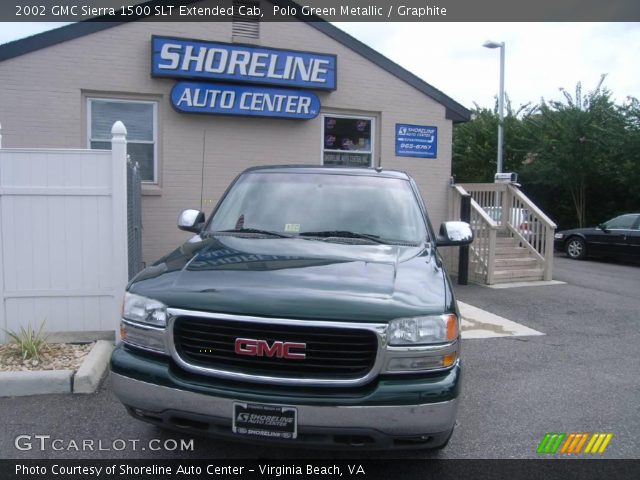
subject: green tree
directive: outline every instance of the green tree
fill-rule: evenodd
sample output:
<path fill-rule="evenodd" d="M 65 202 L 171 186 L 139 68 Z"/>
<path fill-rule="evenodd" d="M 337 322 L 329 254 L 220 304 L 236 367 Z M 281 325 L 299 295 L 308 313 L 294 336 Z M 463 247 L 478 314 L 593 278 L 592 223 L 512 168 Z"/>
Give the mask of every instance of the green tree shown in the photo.
<path fill-rule="evenodd" d="M 553 202 L 570 202 L 575 220 L 582 227 L 599 214 L 592 211 L 587 216 L 587 205 L 597 197 L 608 198 L 606 193 L 619 188 L 619 163 L 615 161 L 620 152 L 625 133 L 625 118 L 611 100 L 611 93 L 602 86 L 604 74 L 595 89 L 586 95 L 582 94 L 581 83 L 577 84 L 574 96 L 561 88 L 565 101 L 542 101 L 537 110 L 525 120 L 525 128 L 529 135 L 529 158 L 524 168 L 524 177 L 538 193 L 554 193 Z M 554 208 L 568 224 L 566 205 L 565 212 L 560 205 Z"/>
<path fill-rule="evenodd" d="M 624 119 L 624 133 L 619 150 L 616 156 L 616 163 L 618 167 L 616 171 L 618 183 L 621 185 L 621 192 L 620 213 L 632 211 L 640 211 L 640 190 L 637 185 L 640 185 L 640 100 L 629 96 L 626 101 L 619 109 L 620 113 Z"/>
<path fill-rule="evenodd" d="M 579 82 L 572 94 L 562 88 L 562 101 L 540 101 L 539 105 L 525 105 L 516 110 L 506 101 L 504 160 L 504 171 L 517 171 L 523 191 L 562 228 L 599 223 L 623 212 L 640 211 L 640 101 L 630 97 L 621 105 L 614 104 L 609 90 L 603 87 L 604 74 L 594 90 L 583 95 L 582 86 Z M 455 126 L 453 138 L 453 171 L 457 182 L 492 182 L 496 167 L 498 117 L 497 102 L 493 109 L 474 107 L 472 121 Z"/>
<path fill-rule="evenodd" d="M 476 104 L 472 110 L 472 121 L 456 125 L 454 129 L 453 140 L 453 173 L 457 182 L 480 183 L 493 181 L 497 166 L 497 136 L 499 120 L 497 101 L 493 109 L 482 108 Z M 507 96 L 505 103 L 504 129 L 505 133 L 505 140 L 503 154 L 503 171 L 516 171 L 525 159 L 527 153 L 526 148 L 526 134 L 521 117 L 528 115 L 532 108 L 528 103 L 514 110 Z"/>

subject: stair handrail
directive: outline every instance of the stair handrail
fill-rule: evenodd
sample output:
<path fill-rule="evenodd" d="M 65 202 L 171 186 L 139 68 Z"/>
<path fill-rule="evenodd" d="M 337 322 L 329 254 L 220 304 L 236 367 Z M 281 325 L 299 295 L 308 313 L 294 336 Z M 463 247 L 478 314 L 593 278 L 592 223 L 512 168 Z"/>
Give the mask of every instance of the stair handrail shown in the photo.
<path fill-rule="evenodd" d="M 499 226 L 486 212 L 472 197 L 471 204 L 472 210 L 475 210 L 482 220 L 487 223 L 493 228 L 498 228 Z M 461 196 L 465 196 L 469 194 L 462 185 L 458 184 L 451 185 L 457 193 Z M 459 208 L 458 211 L 454 212 L 454 216 L 458 219 L 459 212 Z"/>
<path fill-rule="evenodd" d="M 557 225 L 522 192 L 516 187 L 512 185 L 507 185 L 507 196 L 512 198 L 508 201 L 510 205 L 516 203 L 527 209 L 534 219 L 538 221 L 543 227 L 532 222 L 535 234 L 529 238 L 522 236 L 521 233 L 514 229 L 513 232 L 522 240 L 525 247 L 537 254 L 537 256 L 543 260 L 543 278 L 546 282 L 552 280 L 553 259 L 554 251 L 554 236 Z"/>
<path fill-rule="evenodd" d="M 472 228 L 480 235 L 484 235 L 486 241 L 481 241 L 471 247 L 476 260 L 482 263 L 486 274 L 485 283 L 492 284 L 492 275 L 495 268 L 495 240 L 496 230 L 517 240 L 520 246 L 526 248 L 531 256 L 537 259 L 543 270 L 543 280 L 552 280 L 554 240 L 556 224 L 515 185 L 504 183 L 481 183 L 475 184 L 464 183 L 454 185 L 456 193 L 472 194 Z M 489 215 L 492 208 L 501 209 L 502 213 L 495 222 Z M 528 212 L 528 221 L 524 221 L 523 209 Z M 452 208 L 456 208 L 455 202 L 460 200 L 455 194 Z"/>
<path fill-rule="evenodd" d="M 483 222 L 488 224 L 492 229 L 499 229 L 499 224 L 489 216 L 483 208 L 473 199 L 471 199 L 471 204 L 472 210 L 475 210 L 477 214 L 481 217 Z"/>
<path fill-rule="evenodd" d="M 520 199 L 527 207 L 531 212 L 535 213 L 537 217 L 541 220 L 549 227 L 555 230 L 557 226 L 543 211 L 538 208 L 536 204 L 531 201 L 524 193 L 517 188 L 511 185 L 508 185 L 508 191 L 514 196 Z"/>
<path fill-rule="evenodd" d="M 471 261 L 470 266 L 471 273 L 470 278 L 475 281 L 488 284 L 493 283 L 493 276 L 495 268 L 495 260 L 496 238 L 499 226 L 473 198 L 471 198 L 471 227 L 474 232 L 474 241 L 470 246 Z M 469 195 L 462 185 L 452 185 L 454 193 L 451 216 L 454 219 L 459 219 L 460 207 L 460 197 Z"/>

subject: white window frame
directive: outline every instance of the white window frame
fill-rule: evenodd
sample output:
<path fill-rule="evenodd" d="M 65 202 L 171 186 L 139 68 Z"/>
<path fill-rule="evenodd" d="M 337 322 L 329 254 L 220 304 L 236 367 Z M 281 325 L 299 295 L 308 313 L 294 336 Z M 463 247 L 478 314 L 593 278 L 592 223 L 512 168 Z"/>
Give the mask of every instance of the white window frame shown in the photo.
<path fill-rule="evenodd" d="M 127 137 L 127 143 L 148 144 L 153 144 L 153 180 L 142 180 L 143 184 L 157 185 L 159 177 L 158 166 L 158 139 L 157 135 L 158 127 L 158 120 L 157 116 L 158 108 L 158 102 L 150 100 L 142 100 L 102 97 L 87 97 L 87 147 L 91 149 L 91 142 L 100 142 L 111 141 L 111 138 L 107 139 L 102 139 L 92 138 L 91 118 L 93 101 L 102 101 L 116 103 L 126 103 L 151 104 L 153 108 L 153 140 L 149 141 L 137 140 L 131 140 Z"/>
<path fill-rule="evenodd" d="M 376 118 L 372 116 L 358 115 L 338 114 L 326 112 L 321 114 L 322 125 L 321 130 L 321 135 L 320 139 L 321 143 L 320 161 L 320 165 L 324 165 L 324 155 L 325 151 L 331 153 L 344 153 L 348 152 L 357 153 L 370 153 L 370 162 L 369 167 L 373 167 L 375 165 L 376 123 Z M 325 133 L 326 117 L 342 118 L 346 119 L 367 120 L 371 122 L 370 143 L 370 150 L 357 150 L 325 149 L 324 146 Z"/>

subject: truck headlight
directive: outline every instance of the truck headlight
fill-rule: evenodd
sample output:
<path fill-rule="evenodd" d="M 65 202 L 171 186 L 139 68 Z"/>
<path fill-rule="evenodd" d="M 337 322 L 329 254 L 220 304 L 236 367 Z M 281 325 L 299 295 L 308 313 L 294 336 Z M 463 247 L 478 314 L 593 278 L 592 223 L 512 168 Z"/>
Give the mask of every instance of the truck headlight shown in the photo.
<path fill-rule="evenodd" d="M 158 327 L 165 327 L 167 318 L 166 305 L 156 300 L 127 292 L 126 291 L 124 300 L 123 315 L 124 319 L 136 322 L 152 325 Z"/>
<path fill-rule="evenodd" d="M 455 314 L 445 314 L 439 315 L 401 318 L 395 319 L 390 322 L 387 332 L 388 340 L 388 344 L 392 346 L 423 345 L 450 342 L 456 340 L 458 336 L 458 320 Z"/>

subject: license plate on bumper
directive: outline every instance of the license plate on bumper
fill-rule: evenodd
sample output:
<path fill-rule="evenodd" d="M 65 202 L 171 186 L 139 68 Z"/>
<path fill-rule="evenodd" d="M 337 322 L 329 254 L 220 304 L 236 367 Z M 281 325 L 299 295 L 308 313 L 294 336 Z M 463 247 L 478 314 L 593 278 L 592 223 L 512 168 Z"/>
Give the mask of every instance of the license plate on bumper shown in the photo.
<path fill-rule="evenodd" d="M 293 407 L 243 403 L 235 402 L 233 405 L 233 416 L 232 429 L 235 434 L 267 438 L 272 438 L 293 439 L 297 438 L 297 410 Z"/>

